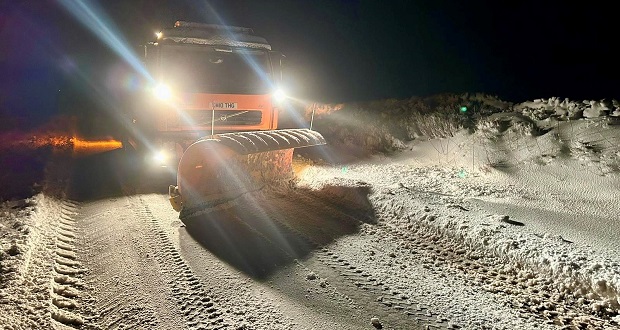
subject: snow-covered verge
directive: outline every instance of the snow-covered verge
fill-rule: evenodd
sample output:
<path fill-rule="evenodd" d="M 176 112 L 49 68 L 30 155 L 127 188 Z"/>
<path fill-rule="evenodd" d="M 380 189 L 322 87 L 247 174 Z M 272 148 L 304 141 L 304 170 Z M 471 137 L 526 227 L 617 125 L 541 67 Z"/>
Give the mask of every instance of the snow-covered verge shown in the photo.
<path fill-rule="evenodd" d="M 27 147 L 3 149 L 2 159 L 23 161 L 16 169 L 11 169 L 4 175 L 9 179 L 2 182 L 3 186 L 12 185 L 6 192 L 5 200 L 0 201 L 0 306 L 0 323 L 4 329 L 42 329 L 61 328 L 67 325 L 77 326 L 84 322 L 80 312 L 82 308 L 80 294 L 83 284 L 79 278 L 82 271 L 74 250 L 75 224 L 73 219 L 75 204 L 65 199 L 68 176 L 71 170 L 67 160 L 69 154 L 65 152 L 52 152 L 48 142 L 38 148 L 34 147 L 31 140 Z M 26 156 L 16 158 L 16 154 Z"/>
<path fill-rule="evenodd" d="M 363 162 L 334 162 L 308 168 L 300 183 L 319 190 L 326 185 L 331 187 L 365 184 L 371 186 L 373 192 L 369 197 L 380 223 L 406 230 L 422 231 L 467 247 L 468 253 L 479 258 L 486 255 L 503 260 L 505 277 L 524 282 L 524 287 L 542 282 L 550 297 L 535 298 L 522 296 L 518 303 L 529 306 L 534 311 L 577 316 L 573 311 L 558 309 L 555 303 L 561 301 L 579 310 L 589 326 L 620 327 L 620 258 L 617 254 L 620 212 L 619 200 L 620 128 L 617 124 L 618 102 L 569 102 L 554 98 L 514 105 L 474 119 L 469 126 L 456 124 L 451 132 L 438 138 L 419 137 L 415 140 L 398 140 L 399 148 L 389 148 L 391 142 L 380 151 L 401 150 L 377 157 L 375 146 L 362 142 L 377 136 L 372 129 L 358 129 L 359 140 L 347 140 L 351 135 L 330 135 L 335 147 L 342 151 L 349 145 L 369 147 L 365 155 L 375 155 Z M 427 113 L 427 122 L 439 122 L 447 117 Z M 326 116 L 323 128 L 342 124 Z M 510 288 L 510 295 L 520 296 Z M 491 292 L 502 291 L 490 287 Z M 383 127 L 379 120 L 376 127 Z"/>
<path fill-rule="evenodd" d="M 0 303 L 3 307 L 0 316 L 0 323 L 7 329 L 36 328 L 49 323 L 48 306 L 50 299 L 49 285 L 45 284 L 51 280 L 43 269 L 45 265 L 40 264 L 41 260 L 34 256 L 38 247 L 45 246 L 48 242 L 50 234 L 49 229 L 44 223 L 47 215 L 53 212 L 55 202 L 48 201 L 40 194 L 31 198 L 9 202 L 3 202 L 0 211 Z"/>
<path fill-rule="evenodd" d="M 0 303 L 3 307 L 0 311 L 0 324 L 6 329 L 43 329 L 60 328 L 64 325 L 80 326 L 85 322 L 81 315 L 82 303 L 81 290 L 84 285 L 79 277 L 83 271 L 77 259 L 74 249 L 75 228 L 73 219 L 75 204 L 41 193 L 27 199 L 2 203 L 0 210 Z"/>
<path fill-rule="evenodd" d="M 608 119 L 616 124 L 620 119 L 620 102 L 613 100 L 593 100 L 575 101 L 554 97 L 547 99 L 540 99 L 516 104 L 501 100 L 495 96 L 479 94 L 443 94 L 426 97 L 417 97 L 401 100 L 392 99 L 370 102 L 312 106 L 306 109 L 306 117 L 314 116 L 314 127 L 324 135 L 330 144 L 340 145 L 361 155 L 405 150 L 409 141 L 452 137 L 458 132 L 465 128 L 471 133 L 484 128 L 486 121 L 503 121 L 502 117 L 511 116 L 515 122 L 508 126 L 504 123 L 498 129 L 520 130 L 524 133 L 535 136 L 543 134 L 559 122 L 583 119 Z"/>
<path fill-rule="evenodd" d="M 483 264 L 489 259 L 501 260 L 500 274 L 497 281 L 485 279 L 484 290 L 513 298 L 508 298 L 515 307 L 528 308 L 553 320 L 552 314 L 574 318 L 577 326 L 582 322 L 596 328 L 605 324 L 620 326 L 620 294 L 620 258 L 611 251 L 604 252 L 580 242 L 572 242 L 557 233 L 538 231 L 531 221 L 546 221 L 537 217 L 527 218 L 506 213 L 497 213 L 476 207 L 475 199 L 509 201 L 521 198 L 536 198 L 530 192 L 514 186 L 504 186 L 488 174 L 478 173 L 466 178 L 460 177 L 460 169 L 440 167 L 417 167 L 410 164 L 388 164 L 360 165 L 349 166 L 345 174 L 340 167 L 314 167 L 306 171 L 302 183 L 319 190 L 326 185 L 331 187 L 369 185 L 373 188 L 369 198 L 380 224 L 431 237 L 435 240 L 444 241 L 447 246 L 455 250 L 463 248 L 466 256 Z M 460 312 L 452 311 L 449 305 L 452 301 L 464 299 L 459 296 L 446 300 L 435 299 L 435 311 L 450 319 L 459 318 Z M 469 324 L 468 328 L 482 319 L 484 325 L 492 321 L 478 315 L 463 313 L 460 324 Z M 482 315 L 491 315 L 489 304 L 478 304 Z M 516 283 L 507 289 L 503 288 L 500 280 Z M 413 291 L 424 291 L 430 288 L 418 287 Z M 333 198 L 345 198 L 334 192 Z M 570 219 L 564 219 L 570 227 Z M 539 284 L 544 290 L 535 288 Z"/>
<path fill-rule="evenodd" d="M 25 252 L 29 250 L 28 240 L 31 236 L 32 229 L 35 225 L 35 221 L 33 216 L 36 208 L 37 202 L 39 198 L 37 196 L 27 199 L 3 202 L 0 206 L 0 237 L 1 237 L 0 262 L 1 285 L 4 286 L 8 281 L 17 277 L 22 270 L 23 263 L 26 258 Z"/>

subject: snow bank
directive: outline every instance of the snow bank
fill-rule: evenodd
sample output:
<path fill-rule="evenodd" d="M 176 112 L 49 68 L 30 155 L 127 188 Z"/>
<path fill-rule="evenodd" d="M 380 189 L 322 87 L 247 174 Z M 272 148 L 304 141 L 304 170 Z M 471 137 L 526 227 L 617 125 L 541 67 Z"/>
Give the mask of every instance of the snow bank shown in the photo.
<path fill-rule="evenodd" d="M 462 226 L 462 221 L 456 221 L 444 216 L 437 216 L 434 225 L 441 229 L 444 234 L 458 238 L 471 247 L 477 249 L 481 247 L 499 257 L 503 258 L 507 264 L 513 265 L 516 271 L 527 271 L 548 275 L 543 277 L 554 279 L 554 283 L 561 294 L 567 296 L 571 296 L 582 304 L 588 306 L 592 313 L 603 315 L 615 315 L 620 312 L 620 265 L 617 260 L 613 260 L 597 254 L 593 254 L 591 250 L 583 246 L 578 246 L 558 235 L 547 233 L 542 235 L 524 228 L 514 228 L 502 221 L 507 216 L 495 214 L 485 217 L 468 221 L 469 226 Z"/>
<path fill-rule="evenodd" d="M 575 101 L 554 97 L 547 99 L 538 99 L 517 104 L 510 103 L 485 94 L 443 94 L 424 98 L 418 97 L 401 100 L 390 99 L 370 102 L 327 105 L 321 107 L 329 110 L 315 112 L 314 128 L 325 136 L 329 144 L 345 148 L 367 156 L 378 153 L 387 154 L 408 149 L 411 141 L 422 141 L 431 139 L 452 138 L 463 129 L 481 134 L 500 136 L 511 134 L 510 138 L 514 140 L 520 139 L 523 135 L 534 136 L 544 135 L 552 129 L 567 122 L 573 123 L 582 119 L 608 122 L 609 125 L 617 125 L 620 117 L 620 101 L 592 100 Z"/>
<path fill-rule="evenodd" d="M 36 224 L 33 215 L 37 205 L 41 198 L 41 194 L 32 198 L 20 200 L 6 201 L 0 204 L 0 238 L 3 238 L 0 242 L 0 283 L 4 284 L 19 275 L 20 271 L 24 267 L 30 250 L 29 241 L 32 236 L 32 229 Z"/>
<path fill-rule="evenodd" d="M 551 299 L 567 301 L 589 314 L 605 318 L 616 317 L 620 312 L 620 258 L 614 259 L 594 253 L 588 247 L 569 242 L 560 236 L 548 233 L 541 234 L 504 214 L 492 214 L 474 211 L 468 200 L 472 198 L 489 198 L 495 200 L 511 200 L 530 194 L 514 186 L 499 186 L 483 174 L 468 173 L 469 177 L 463 177 L 460 169 L 435 166 L 418 168 L 400 164 L 387 163 L 378 165 L 352 165 L 346 173 L 337 168 L 315 167 L 306 172 L 307 179 L 303 182 L 317 191 L 334 191 L 338 188 L 324 189 L 325 186 L 372 187 L 372 193 L 369 197 L 379 222 L 404 229 L 415 230 L 419 236 L 424 232 L 434 236 L 438 235 L 453 244 L 467 247 L 466 254 L 477 260 L 476 255 L 488 255 L 501 260 L 504 265 L 503 272 L 515 278 L 527 281 L 539 281 L 546 278 L 548 291 L 556 293 Z"/>
<path fill-rule="evenodd" d="M 512 104 L 484 94 L 442 94 L 429 97 L 417 97 L 401 100 L 391 99 L 361 103 L 354 103 L 322 106 L 331 111 L 322 111 L 315 113 L 314 122 L 314 128 L 323 134 L 330 143 L 352 148 L 362 148 L 369 154 L 380 152 L 387 153 L 405 149 L 408 141 L 419 139 L 450 137 L 464 127 L 470 127 L 476 119 L 490 114 L 509 110 Z M 464 106 L 468 111 L 461 111 Z"/>
<path fill-rule="evenodd" d="M 0 323 L 8 329 L 39 328 L 51 328 L 49 311 L 53 302 L 51 289 L 53 264 L 51 248 L 53 248 L 55 236 L 53 220 L 59 218 L 61 213 L 60 201 L 39 194 L 27 199 L 2 203 L 0 207 L 0 303 L 3 307 L 0 311 Z M 63 311 L 52 309 L 53 314 L 57 316 Z"/>
<path fill-rule="evenodd" d="M 561 100 L 558 96 L 547 99 L 538 99 L 517 104 L 514 108 L 529 117 L 539 120 L 543 120 L 551 117 L 555 117 L 561 120 L 588 118 L 595 118 L 609 115 L 616 116 L 620 116 L 620 106 L 617 100 L 608 101 L 604 100 L 594 101 L 596 100 L 573 101 L 566 99 Z"/>
<path fill-rule="evenodd" d="M 612 185 L 620 170 L 620 132 L 616 117 L 620 114 L 618 101 L 573 101 L 556 98 L 536 100 L 515 105 L 493 101 L 475 103 L 469 98 L 471 106 L 482 110 L 471 115 L 447 113 L 463 102 L 462 98 L 454 97 L 436 111 L 426 112 L 420 108 L 402 106 L 406 101 L 386 101 L 379 105 L 355 108 L 355 121 L 343 124 L 334 112 L 321 127 L 328 130 L 327 136 L 347 145 L 368 146 L 364 141 L 380 132 L 388 132 L 406 148 L 392 148 L 401 151 L 388 158 L 374 158 L 373 164 L 341 164 L 329 166 L 314 166 L 304 174 L 309 178 L 301 182 L 319 190 L 325 185 L 370 186 L 372 193 L 369 197 L 379 222 L 436 234 L 467 246 L 470 254 L 487 254 L 504 261 L 507 272 L 526 281 L 539 281 L 543 277 L 557 298 L 579 308 L 585 314 L 620 323 L 620 260 L 612 251 L 597 253 L 591 246 L 570 242 L 554 232 L 542 232 L 511 218 L 510 214 L 474 212 L 471 206 L 473 199 L 497 201 L 510 204 L 516 201 L 529 200 L 545 203 L 557 202 L 554 197 L 536 195 L 555 184 L 573 188 L 561 190 L 563 200 L 585 203 L 590 199 L 597 204 L 588 208 L 595 213 L 599 207 L 605 209 L 604 214 L 618 214 L 617 199 L 596 197 L 619 195 Z M 610 184 L 597 186 L 600 182 L 580 180 L 585 174 L 610 178 Z M 339 126 L 357 127 L 357 136 L 344 136 Z M 518 186 L 509 183 L 519 176 L 532 178 L 524 181 L 532 186 Z M 382 148 L 369 148 L 369 154 L 388 150 L 398 144 L 389 143 Z M 420 122 L 424 122 L 427 129 L 440 128 L 433 134 L 421 134 Z M 561 219 L 569 228 L 573 219 Z M 407 119 L 425 118 L 413 124 Z M 547 219 L 539 218 L 543 225 Z"/>

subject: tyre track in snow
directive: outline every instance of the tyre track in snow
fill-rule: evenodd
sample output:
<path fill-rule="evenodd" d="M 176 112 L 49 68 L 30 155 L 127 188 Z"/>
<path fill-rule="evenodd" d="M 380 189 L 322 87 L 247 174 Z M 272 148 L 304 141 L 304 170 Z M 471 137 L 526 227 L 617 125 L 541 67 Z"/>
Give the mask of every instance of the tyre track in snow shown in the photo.
<path fill-rule="evenodd" d="M 154 254 L 145 238 L 146 234 L 144 226 L 131 211 L 129 197 L 118 199 L 107 199 L 83 203 L 77 218 L 83 234 L 78 239 L 84 266 L 88 269 L 84 278 L 90 292 L 95 299 L 93 303 L 94 319 L 103 329 L 121 329 L 125 328 L 154 329 L 166 323 L 169 329 L 183 329 L 177 322 L 166 322 L 166 318 L 175 318 L 176 314 L 165 289 L 162 294 L 153 290 L 152 285 L 160 285 L 160 290 L 165 284 L 161 277 L 158 265 L 148 256 Z M 160 303 L 161 309 L 154 305 Z"/>
<path fill-rule="evenodd" d="M 88 314 L 88 296 L 82 292 L 84 285 L 81 279 L 81 275 L 84 271 L 76 253 L 76 247 L 75 240 L 78 228 L 76 225 L 75 215 L 77 214 L 78 206 L 75 202 L 65 201 L 61 201 L 61 211 L 56 229 L 56 236 L 52 291 L 52 307 L 51 316 L 53 320 L 65 325 L 77 327 L 82 327 L 86 323 L 84 316 L 79 314 L 85 313 Z M 86 324 L 86 328 L 97 328 L 94 324 Z"/>
<path fill-rule="evenodd" d="M 137 199 L 132 200 L 133 208 L 141 220 L 147 223 L 151 229 L 149 233 L 149 239 L 154 245 L 154 250 L 159 252 L 155 256 L 164 272 L 169 278 L 168 282 L 173 296 L 179 305 L 188 327 L 192 329 L 225 329 L 230 326 L 223 318 L 223 312 L 207 293 L 200 281 L 182 257 L 165 231 L 160 227 L 159 222 L 153 214 L 142 197 L 138 195 Z"/>
<path fill-rule="evenodd" d="M 78 238 L 87 262 L 87 280 L 91 292 L 97 299 L 93 304 L 96 311 L 94 318 L 104 329 L 132 328 L 137 329 L 296 329 L 328 328 L 321 325 L 332 325 L 339 329 L 360 329 L 360 327 L 350 327 L 335 316 L 316 319 L 305 317 L 303 308 L 297 308 L 298 315 L 291 317 L 289 313 L 292 309 L 287 300 L 277 300 L 283 292 L 272 292 L 259 281 L 253 281 L 237 273 L 204 249 L 198 249 L 196 254 L 181 254 L 181 248 L 190 246 L 193 251 L 197 247 L 195 242 L 175 241 L 176 235 L 185 230 L 178 228 L 178 213 L 171 210 L 165 197 L 157 194 L 115 197 L 84 203 L 77 218 L 85 237 Z M 262 246 L 266 245 L 263 237 L 254 231 L 248 238 L 258 238 L 257 245 Z M 267 250 L 272 252 L 278 249 L 272 246 Z"/>
<path fill-rule="evenodd" d="M 391 320 L 397 324 L 402 321 L 404 315 L 410 320 L 414 321 L 416 325 L 422 326 L 426 329 L 444 329 L 450 326 L 445 319 L 438 319 L 426 305 L 417 301 L 411 301 L 407 295 L 390 287 L 380 279 L 372 275 L 369 271 L 367 263 L 360 263 L 331 251 L 323 246 L 318 258 L 321 262 L 335 270 L 350 283 L 354 284 L 355 290 L 351 294 L 354 298 L 362 297 L 366 301 L 371 301 L 382 306 L 388 313 L 382 317 Z M 360 212 L 350 205 L 339 205 L 331 200 L 309 194 L 304 194 L 297 197 L 307 203 L 325 208 L 345 219 L 356 222 L 361 225 L 366 222 L 361 220 L 366 218 L 366 212 Z M 401 317 L 394 317 L 394 312 L 399 313 Z M 373 249 L 379 250 L 378 246 L 372 246 Z M 399 328 L 404 325 L 399 324 Z"/>
<path fill-rule="evenodd" d="M 113 179 L 126 170 L 121 168 L 123 153 L 115 151 L 78 159 L 70 162 L 63 158 L 55 162 L 48 179 L 54 182 L 51 186 L 63 195 L 65 190 L 76 199 L 85 201 L 79 204 L 64 202 L 60 221 L 55 230 L 57 243 L 55 248 L 54 281 L 51 300 L 52 318 L 58 327 L 70 327 L 85 329 L 222 329 L 227 327 L 218 309 L 174 248 L 173 244 L 167 240 L 141 197 L 129 196 L 123 192 L 127 187 L 124 182 Z M 100 173 L 94 176 L 87 173 Z M 70 188 L 64 189 L 66 183 Z"/>
<path fill-rule="evenodd" d="M 242 214 L 252 214 L 258 217 L 268 217 L 289 233 L 295 236 L 294 240 L 300 241 L 312 247 L 314 257 L 304 261 L 298 261 L 308 270 L 312 280 L 317 279 L 322 287 L 332 287 L 333 291 L 344 298 L 352 308 L 365 311 L 364 315 L 371 315 L 377 317 L 384 327 L 390 329 L 447 329 L 450 325 L 443 319 L 439 319 L 429 311 L 427 307 L 415 302 L 409 301 L 408 297 L 397 291 L 391 289 L 380 280 L 374 277 L 366 270 L 366 266 L 358 264 L 339 255 L 328 247 L 342 233 L 335 234 L 325 232 L 313 226 L 313 222 L 320 221 L 322 226 L 326 222 L 322 219 L 331 218 L 328 222 L 345 229 L 348 234 L 353 234 L 363 222 L 346 212 L 342 211 L 330 202 L 307 193 L 291 191 L 285 194 L 265 195 L 238 203 L 238 212 Z M 258 222 L 249 218 L 243 221 L 250 227 L 266 236 L 270 234 L 271 229 L 265 227 Z M 304 205 L 303 209 L 298 208 L 300 204 Z M 368 324 L 372 320 L 368 316 Z M 280 245 L 287 244 L 280 241 Z"/>
<path fill-rule="evenodd" d="M 93 314 L 92 318 L 102 329 L 227 329 L 228 325 L 223 318 L 223 313 L 204 289 L 161 228 L 145 203 L 140 196 L 128 196 L 84 203 L 77 217 L 83 234 L 78 239 L 87 271 L 84 279 L 90 293 L 94 298 L 92 304 Z"/>
<path fill-rule="evenodd" d="M 305 240 L 301 240 L 289 231 L 276 224 L 259 209 L 241 207 L 241 199 L 222 207 L 207 209 L 196 215 L 185 220 L 188 233 L 194 240 L 182 239 L 181 244 L 196 269 L 209 268 L 207 272 L 202 271 L 201 275 L 220 295 L 234 293 L 234 297 L 225 303 L 238 318 L 239 329 L 347 329 L 363 329 L 369 324 L 360 321 L 360 314 L 351 306 L 352 300 L 331 288 L 320 287 L 304 275 L 312 272 L 301 260 L 314 248 Z M 236 274 L 229 266 L 235 267 L 240 273 Z M 205 248 L 211 253 L 199 253 Z"/>

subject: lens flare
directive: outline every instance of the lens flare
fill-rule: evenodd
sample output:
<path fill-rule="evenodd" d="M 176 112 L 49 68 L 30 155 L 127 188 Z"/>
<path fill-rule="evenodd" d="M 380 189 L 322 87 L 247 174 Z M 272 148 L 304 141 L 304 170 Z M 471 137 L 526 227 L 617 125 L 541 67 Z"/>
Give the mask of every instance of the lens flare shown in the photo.
<path fill-rule="evenodd" d="M 172 97 L 172 93 L 170 88 L 166 85 L 162 83 L 159 83 L 153 90 L 154 95 L 159 99 L 162 100 L 168 100 Z"/>
<path fill-rule="evenodd" d="M 164 151 L 158 151 L 153 157 L 154 161 L 158 164 L 164 164 L 168 159 L 168 154 Z"/>
<path fill-rule="evenodd" d="M 58 0 L 59 3 L 83 25 L 93 33 L 112 50 L 127 62 L 134 70 L 142 75 L 146 79 L 152 82 L 153 79 L 140 60 L 132 50 L 128 43 L 120 32 L 116 28 L 113 22 L 107 16 L 103 10 L 94 2 L 86 0 L 81 1 L 63 0 Z"/>
<path fill-rule="evenodd" d="M 286 99 L 286 95 L 283 89 L 279 88 L 273 92 L 273 97 L 274 97 L 276 101 L 281 102 Z"/>
<path fill-rule="evenodd" d="M 262 80 L 266 82 L 270 85 L 271 89 L 275 89 L 276 87 L 273 82 L 270 78 L 268 74 L 256 60 L 249 55 L 248 53 L 242 52 L 241 55 L 249 66 L 253 69 Z M 204 4 L 210 13 L 215 17 L 219 24 L 224 26 L 228 26 L 228 25 L 210 4 L 206 3 Z M 225 30 L 227 37 L 232 40 L 236 40 L 234 35 L 230 30 Z"/>

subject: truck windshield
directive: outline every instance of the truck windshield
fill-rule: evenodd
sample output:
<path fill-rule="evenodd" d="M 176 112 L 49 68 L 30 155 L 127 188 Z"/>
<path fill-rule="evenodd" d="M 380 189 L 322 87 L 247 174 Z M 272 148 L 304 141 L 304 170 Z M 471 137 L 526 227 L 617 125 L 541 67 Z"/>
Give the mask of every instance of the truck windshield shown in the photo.
<path fill-rule="evenodd" d="M 213 48 L 207 47 L 183 46 L 167 46 L 162 47 L 160 68 L 164 81 L 180 91 L 191 93 L 249 94 L 266 94 L 270 92 L 270 86 L 271 72 L 268 54 L 261 50 L 251 50 L 217 51 Z"/>

